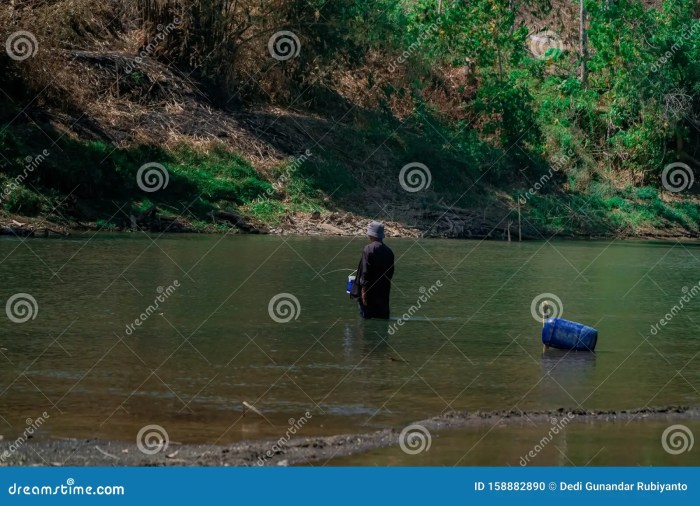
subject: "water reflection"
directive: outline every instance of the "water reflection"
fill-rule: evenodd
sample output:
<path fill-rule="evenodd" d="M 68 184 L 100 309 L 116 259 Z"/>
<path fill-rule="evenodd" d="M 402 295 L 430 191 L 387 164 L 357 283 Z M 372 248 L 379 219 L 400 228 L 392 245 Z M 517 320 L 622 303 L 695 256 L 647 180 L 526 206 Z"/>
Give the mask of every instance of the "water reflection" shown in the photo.
<path fill-rule="evenodd" d="M 359 318 L 354 322 L 345 324 L 343 340 L 343 348 L 346 360 L 355 361 L 358 353 L 364 357 L 384 355 L 391 351 L 390 346 L 389 322 L 385 320 L 364 320 Z"/>
<path fill-rule="evenodd" d="M 584 389 L 586 385 L 590 385 L 594 383 L 596 368 L 596 353 L 550 349 L 541 354 L 540 361 L 542 380 L 540 384 L 543 397 L 551 401 L 556 401 L 561 407 L 577 407 L 585 401 L 586 397 Z"/>

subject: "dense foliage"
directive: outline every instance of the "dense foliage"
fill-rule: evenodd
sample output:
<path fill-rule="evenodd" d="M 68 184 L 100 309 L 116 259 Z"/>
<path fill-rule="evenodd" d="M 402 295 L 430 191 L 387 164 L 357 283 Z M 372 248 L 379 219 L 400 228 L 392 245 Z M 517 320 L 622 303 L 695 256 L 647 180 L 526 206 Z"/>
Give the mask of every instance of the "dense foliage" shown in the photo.
<path fill-rule="evenodd" d="M 399 162 L 435 159 L 435 191 L 469 196 L 469 188 L 485 184 L 497 186 L 517 197 L 554 168 L 553 182 L 527 200 L 533 218 L 552 227 L 563 206 L 585 205 L 609 221 L 621 220 L 617 225 L 635 225 L 635 219 L 653 224 L 660 214 L 695 230 L 697 207 L 677 203 L 669 207 L 660 179 L 663 168 L 674 161 L 700 168 L 700 8 L 695 0 L 315 0 L 159 0 L 117 1 L 86 14 L 91 0 L 35 2 L 67 22 L 38 34 L 53 37 L 56 47 L 78 48 L 86 44 L 98 49 L 128 38 L 125 34 L 140 33 L 135 49 L 189 76 L 215 106 L 231 110 L 268 104 L 326 115 L 357 126 L 357 144 L 373 142 L 393 148 Z M 312 200 L 338 181 L 358 181 L 344 163 L 318 158 L 299 172 L 307 180 L 294 183 Z M 252 191 L 218 189 L 216 195 L 238 205 L 260 206 L 264 182 L 249 174 Z M 271 58 L 272 43 L 280 32 L 293 34 L 290 58 Z M 32 68 L 28 61 L 17 89 L 51 87 L 50 80 L 31 82 Z M 399 127 L 419 135 L 420 142 L 397 138 Z M 175 20 L 178 26 L 160 44 L 151 44 Z M 19 13 L 13 25 L 32 22 L 34 30 L 41 32 L 41 25 Z M 0 67 L 19 72 L 13 63 L 0 58 Z M 104 178 L 119 185 L 119 168 Z M 9 132 L 0 138 L 11 151 Z M 580 34 L 581 7 L 586 16 Z"/>
<path fill-rule="evenodd" d="M 368 86 L 385 101 L 396 95 L 413 100 L 413 119 L 420 122 L 427 112 L 450 114 L 444 126 L 460 133 L 454 141 L 473 144 L 464 150 L 473 150 L 475 127 L 480 141 L 509 152 L 510 167 L 492 174 L 518 179 L 517 173 L 508 173 L 562 153 L 576 153 L 575 162 L 583 169 L 579 175 L 572 170 L 572 179 L 583 178 L 582 189 L 603 173 L 635 186 L 656 185 L 663 165 L 678 160 L 697 165 L 700 118 L 700 9 L 694 0 L 666 0 L 650 7 L 637 0 L 586 0 L 585 57 L 581 52 L 578 29 L 579 2 L 574 0 L 404 0 L 363 0 L 267 2 L 220 0 L 209 2 L 186 2 L 179 0 L 149 0 L 153 26 L 175 15 L 202 21 L 201 15 L 190 4 L 207 5 L 215 11 L 205 29 L 206 36 L 192 38 L 186 29 L 175 47 L 163 51 L 181 62 L 228 81 L 217 80 L 222 96 L 231 97 L 253 82 L 280 103 L 294 104 L 299 93 L 311 86 L 332 88 L 335 69 L 362 69 L 369 74 Z M 299 57 L 282 64 L 265 57 L 265 44 L 252 44 L 256 37 L 267 38 L 282 27 L 295 32 L 301 41 Z M 456 69 L 469 75 L 451 91 L 454 99 L 446 104 L 429 100 L 424 92 L 440 77 Z M 532 38 L 537 37 L 535 18 L 559 38 L 533 55 Z M 206 54 L 210 47 L 218 51 L 204 66 L 191 55 Z M 552 14 L 570 14 L 557 24 Z M 219 28 L 222 21 L 236 24 L 236 28 Z M 582 57 L 588 72 L 582 79 Z"/>

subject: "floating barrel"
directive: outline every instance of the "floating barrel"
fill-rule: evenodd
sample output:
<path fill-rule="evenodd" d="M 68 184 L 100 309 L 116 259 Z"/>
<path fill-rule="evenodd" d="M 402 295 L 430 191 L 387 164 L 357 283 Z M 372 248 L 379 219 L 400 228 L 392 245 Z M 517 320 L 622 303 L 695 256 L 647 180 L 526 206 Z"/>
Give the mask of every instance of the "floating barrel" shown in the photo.
<path fill-rule="evenodd" d="M 597 341 L 598 333 L 596 329 L 579 323 L 558 318 L 549 318 L 544 324 L 542 332 L 542 342 L 547 346 L 560 349 L 584 351 L 594 351 Z"/>

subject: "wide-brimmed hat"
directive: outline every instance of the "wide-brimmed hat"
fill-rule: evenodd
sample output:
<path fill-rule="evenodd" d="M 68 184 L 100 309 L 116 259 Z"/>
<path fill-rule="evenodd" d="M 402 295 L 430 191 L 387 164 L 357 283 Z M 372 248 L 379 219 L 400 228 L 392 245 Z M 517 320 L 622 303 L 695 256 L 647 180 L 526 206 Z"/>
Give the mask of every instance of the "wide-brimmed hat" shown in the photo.
<path fill-rule="evenodd" d="M 379 222 L 373 221 L 368 224 L 366 235 L 372 237 L 374 237 L 381 240 L 385 237 L 384 232 L 384 224 Z"/>

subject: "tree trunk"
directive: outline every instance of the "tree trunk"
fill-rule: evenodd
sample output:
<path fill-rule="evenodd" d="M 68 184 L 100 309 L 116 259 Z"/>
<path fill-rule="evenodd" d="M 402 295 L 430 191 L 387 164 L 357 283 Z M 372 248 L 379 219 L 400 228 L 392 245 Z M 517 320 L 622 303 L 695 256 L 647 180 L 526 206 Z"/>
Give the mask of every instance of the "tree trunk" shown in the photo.
<path fill-rule="evenodd" d="M 581 84 L 584 89 L 587 85 L 588 72 L 587 67 L 587 38 L 585 26 L 586 26 L 586 18 L 587 14 L 585 8 L 584 0 L 580 0 L 580 27 L 579 34 L 580 40 L 581 78 Z"/>

